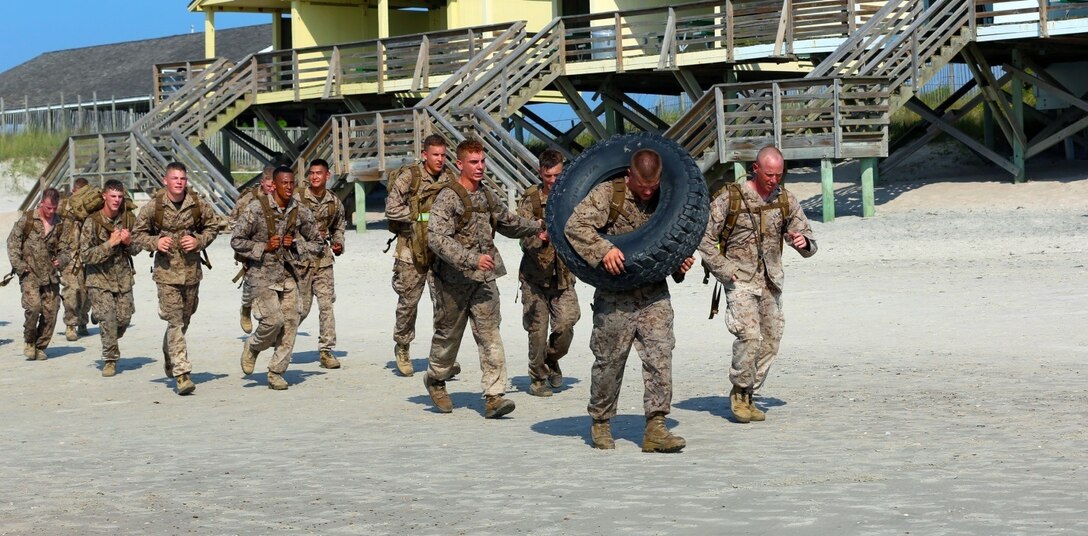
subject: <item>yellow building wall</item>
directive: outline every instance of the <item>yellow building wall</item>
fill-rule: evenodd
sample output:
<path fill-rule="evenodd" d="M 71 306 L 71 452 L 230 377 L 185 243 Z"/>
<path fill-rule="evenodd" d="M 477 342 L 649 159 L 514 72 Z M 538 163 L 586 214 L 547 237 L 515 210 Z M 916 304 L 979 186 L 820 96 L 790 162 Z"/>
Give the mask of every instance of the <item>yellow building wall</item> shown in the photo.
<path fill-rule="evenodd" d="M 318 5 L 296 1 L 292 3 L 291 18 L 291 35 L 293 48 L 301 48 L 365 40 L 377 35 L 377 19 L 376 12 L 370 18 L 366 9 L 358 6 Z"/>
<path fill-rule="evenodd" d="M 450 0 L 447 9 L 448 28 L 458 28 L 511 22 L 521 20 L 527 21 L 527 31 L 531 33 L 540 30 L 558 16 L 557 9 L 553 0 Z"/>

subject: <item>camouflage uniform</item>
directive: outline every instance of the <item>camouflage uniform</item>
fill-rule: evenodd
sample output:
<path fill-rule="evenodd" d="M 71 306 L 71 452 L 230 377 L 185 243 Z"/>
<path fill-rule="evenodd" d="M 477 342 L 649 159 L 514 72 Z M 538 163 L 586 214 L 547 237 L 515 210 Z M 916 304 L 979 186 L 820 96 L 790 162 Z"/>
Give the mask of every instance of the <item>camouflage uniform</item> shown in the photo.
<path fill-rule="evenodd" d="M 230 229 L 233 231 L 237 224 L 238 219 L 242 211 L 249 205 L 257 200 L 256 194 L 263 193 L 260 184 L 249 188 L 242 191 L 236 203 L 235 207 L 229 217 L 230 225 Z M 252 297 L 253 291 L 246 278 L 243 278 L 241 285 L 242 290 L 241 305 L 244 308 L 249 308 L 252 303 Z"/>
<path fill-rule="evenodd" d="M 469 192 L 469 199 L 475 208 L 465 225 L 461 224 L 466 208 L 453 188 L 442 189 L 432 206 L 428 230 L 428 241 L 437 258 L 434 268 L 434 332 L 429 358 L 428 377 L 439 382 L 450 378 L 467 322 L 472 320 L 472 332 L 479 349 L 483 391 L 486 396 L 504 395 L 507 379 L 504 351 L 499 328 L 501 320 L 499 294 L 495 280 L 507 273 L 493 239 L 492 218 L 499 233 L 514 239 L 541 232 L 540 223 L 517 216 L 482 186 L 474 192 Z M 496 267 L 490 271 L 478 270 L 478 261 L 482 254 L 490 254 Z"/>
<path fill-rule="evenodd" d="M 326 191 L 323 198 L 317 199 L 308 188 L 294 193 L 296 201 L 309 208 L 315 219 L 319 234 L 325 238 L 319 243 L 320 251 L 307 262 L 299 266 L 301 279 L 299 283 L 300 324 L 308 315 L 315 296 L 319 306 L 319 350 L 331 352 L 336 343 L 336 331 L 333 305 L 335 301 L 334 274 L 333 270 L 334 258 L 331 244 L 343 244 L 346 224 L 344 204 L 332 192 Z"/>
<path fill-rule="evenodd" d="M 413 180 L 413 170 L 407 166 L 402 168 L 390 179 L 385 214 L 391 226 L 399 222 L 406 230 L 399 232 L 396 238 L 395 259 L 393 270 L 392 286 L 398 297 L 393 335 L 395 343 L 406 346 L 414 340 L 418 305 L 425 285 L 430 281 L 431 299 L 433 304 L 436 299 L 431 271 L 425 268 L 419 268 L 414 265 L 408 242 L 411 232 L 409 227 L 413 221 L 409 203 L 410 198 L 417 193 L 410 191 Z M 412 165 L 420 175 L 420 191 L 435 182 L 457 180 L 451 171 L 445 170 L 437 177 L 431 176 L 421 161 Z"/>
<path fill-rule="evenodd" d="M 551 243 L 540 240 L 537 236 L 528 236 L 521 240 L 523 255 L 519 270 L 523 307 L 523 327 L 528 333 L 528 351 L 529 375 L 532 380 L 541 381 L 547 380 L 551 371 L 549 364 L 554 363 L 567 354 L 573 337 L 573 327 L 580 318 L 580 309 L 575 288 L 575 279 L 562 260 L 558 259 Z M 537 189 L 527 193 L 518 205 L 518 215 L 528 218 L 542 219 L 546 213 L 547 198 Z M 540 214 L 536 213 L 534 196 L 539 196 Z M 547 333 L 550 319 L 551 334 Z"/>
<path fill-rule="evenodd" d="M 126 331 L 134 311 L 134 304 L 132 290 L 134 282 L 133 256 L 139 253 L 140 249 L 134 238 L 128 246 L 122 243 L 115 247 L 108 243 L 112 230 L 119 227 L 131 230 L 135 220 L 123 207 L 115 219 L 109 219 L 102 210 L 91 215 L 83 224 L 80 237 L 81 257 L 84 266 L 89 299 L 100 328 L 103 358 L 106 362 L 117 361 L 120 356 L 118 341 Z"/>
<path fill-rule="evenodd" d="M 12 268 L 19 277 L 22 294 L 22 306 L 24 310 L 24 342 L 40 350 L 47 348 L 51 340 L 59 307 L 59 271 L 53 264 L 53 260 L 58 258 L 58 247 L 64 230 L 61 218 L 54 216 L 51 228 L 47 233 L 36 209 L 23 213 L 15 223 L 7 240 L 8 253 Z"/>
<path fill-rule="evenodd" d="M 257 353 L 274 346 L 275 352 L 267 367 L 270 372 L 282 374 L 290 363 L 299 321 L 298 284 L 295 266 L 298 262 L 318 253 L 321 243 L 312 213 L 305 207 L 291 199 L 286 207 L 280 208 L 270 194 L 264 194 L 273 214 L 275 235 L 292 234 L 294 241 L 291 248 L 280 248 L 271 252 L 264 251 L 270 236 L 261 202 L 251 203 L 244 208 L 236 221 L 231 241 L 232 248 L 249 262 L 246 278 L 253 290 L 253 316 L 259 323 L 247 340 L 251 351 Z M 288 228 L 291 213 L 295 213 L 292 227 Z"/>
<path fill-rule="evenodd" d="M 153 279 L 157 285 L 160 318 L 168 323 L 163 339 L 163 353 L 165 366 L 174 377 L 191 373 L 192 367 L 188 355 L 185 337 L 192 315 L 196 312 L 200 282 L 202 278 L 201 253 L 218 235 L 217 217 L 210 204 L 191 191 L 186 195 L 178 207 L 164 194 L 155 196 L 139 211 L 133 231 L 133 242 L 143 249 L 154 253 Z M 191 252 L 184 252 L 180 240 L 187 235 L 197 239 L 197 249 Z M 158 252 L 158 240 L 163 237 L 173 238 L 173 247 L 169 253 Z M 161 211 L 161 229 L 156 219 L 156 214 Z"/>
<path fill-rule="evenodd" d="M 726 326 L 735 337 L 730 375 L 733 386 L 755 390 L 762 386 L 771 365 L 777 354 L 784 327 L 784 318 L 781 308 L 781 297 L 784 274 L 782 263 L 783 237 L 786 232 L 799 232 L 808 239 L 807 249 L 797 250 L 805 258 L 815 255 L 817 246 L 807 219 L 796 198 L 788 192 L 788 221 L 784 222 L 780 209 L 765 210 L 751 215 L 747 210 L 757 211 L 769 203 L 744 182 L 740 186 L 743 197 L 742 208 L 726 244 L 719 250 L 718 243 L 728 213 L 730 192 L 726 191 L 712 202 L 709 222 L 699 249 L 704 264 L 724 286 L 727 303 Z M 778 196 L 777 188 L 768 199 L 773 202 Z"/>
<path fill-rule="evenodd" d="M 61 248 L 60 252 L 61 268 L 60 278 L 61 284 L 61 295 L 64 307 L 64 325 L 84 331 L 88 322 L 88 316 L 90 305 L 85 284 L 85 277 L 82 263 L 79 258 L 79 244 L 82 222 L 68 215 L 70 198 L 62 199 L 57 211 L 64 221 L 64 232 L 61 238 Z"/>
<path fill-rule="evenodd" d="M 671 369 L 674 345 L 673 324 L 674 316 L 667 282 L 661 281 L 620 293 L 597 288 L 593 302 L 593 328 L 589 346 L 595 357 L 591 373 L 591 391 L 588 412 L 598 422 L 615 417 L 624 368 L 633 343 L 642 361 L 644 388 L 644 409 L 646 416 L 669 413 L 672 394 Z M 613 194 L 613 186 L 607 182 L 596 187 L 576 207 L 565 228 L 565 234 L 575 252 L 593 266 L 599 266 L 613 245 L 599 234 L 614 235 L 631 232 L 643 225 L 651 218 L 657 202 L 645 203 L 636 199 L 627 188 L 623 210 L 614 223 L 608 224 L 609 209 Z"/>

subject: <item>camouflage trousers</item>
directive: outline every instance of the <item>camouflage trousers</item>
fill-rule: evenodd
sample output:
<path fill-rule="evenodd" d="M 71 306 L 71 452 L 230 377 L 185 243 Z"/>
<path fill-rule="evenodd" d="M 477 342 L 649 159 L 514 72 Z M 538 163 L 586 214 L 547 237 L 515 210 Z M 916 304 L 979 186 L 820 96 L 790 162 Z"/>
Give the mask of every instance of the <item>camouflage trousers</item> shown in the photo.
<path fill-rule="evenodd" d="M 248 308 L 252 306 L 253 298 L 253 286 L 249 283 L 248 278 L 243 278 L 241 289 L 242 289 L 241 304 L 242 307 Z"/>
<path fill-rule="evenodd" d="M 668 290 L 652 296 L 637 297 L 597 290 L 593 305 L 593 328 L 590 341 L 590 348 L 595 357 L 591 372 L 590 401 L 586 410 L 594 420 L 607 420 L 615 416 L 626 361 L 633 344 L 641 359 L 644 388 L 644 410 L 646 415 L 670 413 L 672 390 L 671 372 L 672 354 L 675 344 L 673 329 L 674 315 Z"/>
<path fill-rule="evenodd" d="M 333 265 L 325 267 L 306 269 L 298 287 L 298 299 L 300 306 L 300 314 L 299 325 L 308 317 L 315 296 L 319 307 L 319 350 L 331 350 L 336 344 L 336 331 L 334 311 L 335 293 Z"/>
<path fill-rule="evenodd" d="M 60 304 L 59 293 L 59 286 L 55 283 L 40 286 L 24 281 L 20 283 L 22 294 L 21 300 L 24 311 L 24 342 L 43 350 L 48 347 L 52 337 Z"/>
<path fill-rule="evenodd" d="M 94 314 L 98 321 L 102 347 L 102 356 L 105 361 L 117 361 L 120 356 L 118 341 L 124 334 L 129 324 L 134 311 L 133 291 L 115 292 L 99 288 L 88 288 L 88 294 Z"/>
<path fill-rule="evenodd" d="M 393 334 L 394 341 L 398 344 L 410 344 L 416 336 L 415 327 L 417 317 L 418 305 L 423 293 L 424 287 L 430 282 L 430 294 L 432 305 L 435 301 L 435 287 L 431 270 L 421 272 L 412 263 L 396 260 L 394 265 L 392 281 L 392 287 L 398 296 L 395 314 L 395 322 Z"/>
<path fill-rule="evenodd" d="M 523 281 L 521 287 L 523 307 L 523 328 L 528 332 L 528 361 L 529 375 L 532 380 L 547 380 L 549 370 L 545 361 L 557 361 L 568 353 L 573 336 L 573 327 L 580 318 L 580 309 L 576 292 L 574 286 L 564 289 L 545 288 Z M 551 328 L 550 336 L 548 330 L 550 322 Z"/>
<path fill-rule="evenodd" d="M 777 355 L 785 324 L 784 317 L 781 307 L 781 292 L 766 287 L 761 288 L 726 290 L 727 309 L 725 320 L 728 329 L 736 338 L 732 346 L 732 360 L 729 373 L 730 382 L 735 386 L 757 390 L 762 387 L 771 366 Z"/>
<path fill-rule="evenodd" d="M 188 356 L 185 335 L 189 326 L 192 315 L 196 312 L 198 305 L 199 284 L 187 285 L 174 285 L 158 283 L 159 317 L 167 322 L 167 327 L 164 334 L 162 350 L 165 362 L 175 377 L 192 372 L 191 363 Z"/>
<path fill-rule="evenodd" d="M 90 307 L 90 302 L 88 298 L 82 275 L 69 272 L 62 272 L 61 279 L 61 295 L 64 307 L 64 324 L 71 327 L 86 326 L 88 322 L 88 314 Z"/>
<path fill-rule="evenodd" d="M 293 278 L 287 278 L 284 283 L 284 290 L 280 291 L 266 288 L 254 288 L 252 312 L 257 324 L 253 332 L 248 339 L 251 351 L 257 353 L 274 346 L 274 353 L 268 365 L 268 371 L 280 374 L 286 371 L 291 360 L 299 321 L 298 288 Z"/>
<path fill-rule="evenodd" d="M 507 379 L 505 355 L 499 328 L 501 320 L 498 288 L 495 282 L 464 284 L 451 284 L 435 276 L 432 280 L 435 300 L 434 331 L 429 357 L 429 368 L 427 373 L 432 379 L 445 380 L 450 377 L 452 366 L 456 361 L 466 325 L 471 319 L 471 329 L 478 348 L 481 371 L 481 386 L 485 395 L 502 395 L 505 391 Z"/>

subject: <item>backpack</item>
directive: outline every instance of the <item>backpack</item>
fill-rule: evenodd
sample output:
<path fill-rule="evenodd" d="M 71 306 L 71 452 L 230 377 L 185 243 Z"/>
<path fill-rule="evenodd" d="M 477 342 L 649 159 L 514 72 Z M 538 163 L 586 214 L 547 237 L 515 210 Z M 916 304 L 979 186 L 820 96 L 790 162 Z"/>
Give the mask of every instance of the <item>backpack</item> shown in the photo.
<path fill-rule="evenodd" d="M 431 208 L 439 192 L 447 186 L 448 180 L 439 180 L 422 188 L 423 175 L 417 164 L 409 164 L 406 168 L 411 172 L 412 180 L 409 188 L 410 194 L 408 202 L 412 223 L 389 221 L 389 231 L 395 234 L 387 243 L 386 252 L 399 235 L 406 235 L 407 245 L 411 253 L 413 264 L 420 270 L 427 270 L 433 263 L 435 257 L 428 244 L 428 225 Z"/>
<path fill-rule="evenodd" d="M 166 198 L 166 189 L 162 188 L 155 193 L 152 200 L 154 204 L 154 214 L 152 220 L 151 234 L 156 234 L 163 229 L 164 213 L 163 205 Z M 196 233 L 201 233 L 205 230 L 204 212 L 200 203 L 201 199 L 198 193 L 194 192 L 190 187 L 186 189 L 185 197 L 193 196 L 195 213 L 194 218 L 194 227 Z M 201 250 L 201 263 L 211 270 L 212 266 L 206 250 Z M 154 257 L 154 251 L 150 254 Z"/>
<path fill-rule="evenodd" d="M 255 201 L 259 202 L 265 220 L 267 233 L 270 237 L 276 234 L 276 218 L 270 203 L 268 196 L 257 193 L 254 197 Z M 235 260 L 242 264 L 242 267 L 232 280 L 232 282 L 237 282 L 243 278 L 248 270 L 249 259 L 244 258 L 236 251 L 234 255 Z M 288 213 L 285 229 L 289 230 L 293 228 L 295 224 L 298 212 L 297 209 Z"/>
<path fill-rule="evenodd" d="M 780 186 L 780 191 L 774 202 L 753 209 L 744 201 L 743 196 L 739 183 L 729 183 L 714 195 L 715 199 L 727 191 L 730 197 L 726 217 L 717 246 L 722 253 L 741 213 L 761 215 L 757 230 L 758 234 L 762 229 L 762 213 L 767 211 L 780 210 L 783 222 L 788 221 L 789 209 L 788 192 L 784 186 Z M 719 310 L 722 287 L 720 281 L 716 281 L 712 292 L 711 307 L 709 319 L 713 319 Z M 710 274 L 709 268 L 704 264 L 704 275 L 703 284 L 709 284 Z M 740 208 L 744 203 L 744 210 Z"/>
<path fill-rule="evenodd" d="M 33 229 L 34 222 L 38 217 L 35 209 L 29 209 L 24 212 L 23 237 L 24 242 Z M 11 271 L 0 280 L 0 287 L 6 286 L 17 274 L 13 266 Z M 54 232 L 63 232 L 63 218 L 58 217 L 55 226 Z"/>

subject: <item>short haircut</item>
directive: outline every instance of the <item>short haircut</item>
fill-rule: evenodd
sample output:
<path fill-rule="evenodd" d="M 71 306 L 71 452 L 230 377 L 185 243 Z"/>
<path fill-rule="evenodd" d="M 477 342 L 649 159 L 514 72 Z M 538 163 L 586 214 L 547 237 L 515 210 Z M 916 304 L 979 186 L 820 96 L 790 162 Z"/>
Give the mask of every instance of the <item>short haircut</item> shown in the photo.
<path fill-rule="evenodd" d="M 781 152 L 778 148 L 773 145 L 767 145 L 760 149 L 757 154 L 755 162 L 756 160 L 757 164 L 762 159 L 772 155 L 783 161 L 784 163 L 784 158 Z"/>
<path fill-rule="evenodd" d="M 542 152 L 538 158 L 539 168 L 543 170 L 550 169 L 564 163 L 564 158 L 561 153 L 553 149 L 547 149 Z"/>
<path fill-rule="evenodd" d="M 286 174 L 290 174 L 293 178 L 294 174 L 294 170 L 290 167 L 283 165 L 277 166 L 274 170 L 272 174 L 273 180 L 274 180 L 276 176 L 286 173 Z"/>
<path fill-rule="evenodd" d="M 110 179 L 105 182 L 103 186 L 103 191 L 118 191 L 125 195 L 126 191 L 124 185 L 120 181 L 116 179 Z"/>
<path fill-rule="evenodd" d="M 458 160 L 462 159 L 469 153 L 484 153 L 484 146 L 480 140 L 473 138 L 468 138 L 458 144 L 456 150 L 456 155 Z"/>
<path fill-rule="evenodd" d="M 655 151 L 651 149 L 640 149 L 632 155 L 630 167 L 632 172 L 641 180 L 645 182 L 658 182 L 660 179 L 662 164 L 660 155 Z"/>
<path fill-rule="evenodd" d="M 73 183 L 73 190 L 77 190 L 89 184 L 86 178 L 80 177 L 75 179 Z"/>
<path fill-rule="evenodd" d="M 270 165 L 266 165 L 263 169 L 261 178 L 259 179 L 262 181 L 270 181 L 273 177 L 273 173 L 277 166 Z"/>
<path fill-rule="evenodd" d="M 309 165 L 307 169 L 317 166 L 323 167 L 327 172 L 331 169 L 328 162 L 324 159 L 318 158 L 310 161 Z"/>
<path fill-rule="evenodd" d="M 441 135 L 435 134 L 431 134 L 426 137 L 422 142 L 422 147 L 424 152 L 430 147 L 435 146 L 439 146 L 446 147 L 447 145 L 445 139 Z"/>
<path fill-rule="evenodd" d="M 42 196 L 42 202 L 49 201 L 55 205 L 59 204 L 60 199 L 60 195 L 59 191 L 55 188 L 49 188 L 44 190 Z"/>
<path fill-rule="evenodd" d="M 166 167 L 166 171 L 167 175 L 171 170 L 177 170 L 182 172 L 187 173 L 187 169 L 185 165 L 180 162 L 175 161 L 169 163 Z"/>

